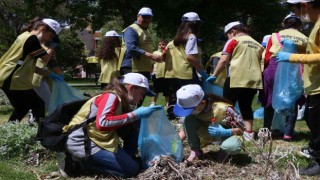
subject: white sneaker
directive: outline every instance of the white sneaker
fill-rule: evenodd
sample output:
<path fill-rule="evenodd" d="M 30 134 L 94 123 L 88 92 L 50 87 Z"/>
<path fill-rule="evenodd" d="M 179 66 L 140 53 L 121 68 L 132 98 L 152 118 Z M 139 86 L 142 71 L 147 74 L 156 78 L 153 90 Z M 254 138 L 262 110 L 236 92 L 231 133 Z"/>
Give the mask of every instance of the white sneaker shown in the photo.
<path fill-rule="evenodd" d="M 244 130 L 243 137 L 245 141 L 250 141 L 254 140 L 254 132 L 250 133 L 249 134 L 246 130 L 245 132 Z"/>

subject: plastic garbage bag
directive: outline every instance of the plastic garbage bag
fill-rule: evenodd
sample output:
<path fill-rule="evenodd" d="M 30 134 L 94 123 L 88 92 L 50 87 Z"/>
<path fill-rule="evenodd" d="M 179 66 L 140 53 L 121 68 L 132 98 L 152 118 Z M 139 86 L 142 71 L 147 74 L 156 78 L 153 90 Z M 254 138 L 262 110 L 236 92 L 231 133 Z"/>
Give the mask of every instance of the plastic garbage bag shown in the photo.
<path fill-rule="evenodd" d="M 170 156 L 175 159 L 177 163 L 181 162 L 183 158 L 183 149 L 182 142 L 176 131 L 176 130 L 169 120 L 168 120 L 166 115 L 164 109 L 162 109 L 152 113 L 152 115 L 147 118 L 142 118 L 141 123 L 138 143 L 140 150 L 140 154 L 143 162 L 144 168 L 146 168 L 153 165 L 154 161 L 161 156 Z"/>
<path fill-rule="evenodd" d="M 88 97 L 85 97 L 81 91 L 72 87 L 69 85 L 64 81 L 58 81 L 54 80 L 53 83 L 52 91 L 50 99 L 49 107 L 48 109 L 49 115 L 60 105 L 66 103 L 79 100 L 85 99 Z"/>
<path fill-rule="evenodd" d="M 258 108 L 260 109 L 255 110 L 253 116 L 254 114 L 254 119 L 264 119 L 264 108 L 262 107 Z"/>
<path fill-rule="evenodd" d="M 284 134 L 285 130 L 285 119 L 286 117 L 280 113 L 278 112 L 274 112 L 274 115 L 272 121 L 272 127 L 271 129 L 275 130 L 279 130 L 280 133 Z"/>
<path fill-rule="evenodd" d="M 202 84 L 202 88 L 205 93 L 209 93 L 214 94 L 220 97 L 223 97 L 223 88 L 222 88 L 219 86 L 215 84 L 212 84 L 212 82 L 208 82 L 204 80 Z"/>
<path fill-rule="evenodd" d="M 285 62 L 279 62 L 277 68 L 275 76 L 274 83 L 272 98 L 272 105 L 276 112 L 279 112 L 285 115 L 291 115 L 295 110 L 295 106 L 297 101 L 301 96 L 303 92 L 303 85 L 302 76 L 300 68 L 300 64 Z M 283 45 L 282 52 L 289 52 L 293 53 L 297 52 L 295 44 L 290 40 L 286 39 L 283 41 Z"/>

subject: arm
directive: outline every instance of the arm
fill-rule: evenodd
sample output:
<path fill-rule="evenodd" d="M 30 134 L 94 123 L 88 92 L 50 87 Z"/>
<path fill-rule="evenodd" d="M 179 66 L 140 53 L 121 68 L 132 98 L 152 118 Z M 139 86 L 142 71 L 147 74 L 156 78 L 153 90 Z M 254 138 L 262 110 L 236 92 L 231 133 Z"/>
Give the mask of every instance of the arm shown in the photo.
<path fill-rule="evenodd" d="M 111 93 L 106 93 L 96 98 L 94 103 L 98 108 L 97 114 L 96 117 L 96 128 L 101 131 L 112 130 L 113 130 L 121 126 L 125 125 L 134 121 L 137 119 L 136 114 L 132 112 L 119 115 L 116 114 L 116 110 L 120 103 L 117 96 L 115 94 Z"/>
<path fill-rule="evenodd" d="M 320 63 L 320 54 L 291 54 L 289 60 L 291 62 L 295 63 L 312 64 L 316 64 Z"/>

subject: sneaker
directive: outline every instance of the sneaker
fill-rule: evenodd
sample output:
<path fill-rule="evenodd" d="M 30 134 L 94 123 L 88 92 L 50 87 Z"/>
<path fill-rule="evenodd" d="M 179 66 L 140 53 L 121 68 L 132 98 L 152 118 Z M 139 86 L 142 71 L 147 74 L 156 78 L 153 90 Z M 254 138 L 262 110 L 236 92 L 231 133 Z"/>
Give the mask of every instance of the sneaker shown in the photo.
<path fill-rule="evenodd" d="M 191 161 L 190 162 L 197 159 L 200 159 L 203 154 L 204 153 L 200 150 L 192 150 L 187 160 L 187 161 Z"/>
<path fill-rule="evenodd" d="M 248 133 L 250 132 L 244 131 L 243 136 L 244 140 L 246 141 L 250 141 L 254 140 L 254 132 Z"/>
<path fill-rule="evenodd" d="M 320 158 L 320 152 L 316 151 L 309 147 L 305 148 L 301 148 L 300 152 L 299 153 L 304 156 L 308 158 Z"/>
<path fill-rule="evenodd" d="M 290 136 L 284 135 L 283 137 L 283 141 L 290 142 L 292 140 L 292 136 Z"/>
<path fill-rule="evenodd" d="M 318 163 L 314 163 L 312 164 L 311 164 L 306 168 L 299 169 L 299 174 L 302 175 L 312 176 L 319 175 L 320 173 L 320 167 Z"/>

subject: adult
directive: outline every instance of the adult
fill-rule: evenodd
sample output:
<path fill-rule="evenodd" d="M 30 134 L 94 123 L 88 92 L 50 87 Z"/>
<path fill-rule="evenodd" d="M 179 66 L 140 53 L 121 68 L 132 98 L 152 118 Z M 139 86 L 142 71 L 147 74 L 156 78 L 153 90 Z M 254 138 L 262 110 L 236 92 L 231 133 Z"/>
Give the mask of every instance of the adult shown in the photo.
<path fill-rule="evenodd" d="M 87 131 L 90 141 L 90 152 L 89 157 L 85 158 L 86 151 L 83 147 L 86 138 L 81 139 L 77 138 L 84 133 L 78 130 L 72 132 L 69 136 L 67 142 L 67 149 L 74 159 L 78 160 L 84 168 L 94 173 L 109 174 L 124 177 L 134 177 L 139 171 L 139 167 L 135 159 L 137 151 L 138 129 L 134 127 L 133 122 L 141 118 L 147 117 L 154 111 L 162 108 L 161 106 L 143 107 L 133 110 L 131 105 L 135 104 L 142 99 L 147 91 L 149 91 L 148 79 L 139 73 L 127 73 L 119 82 L 118 78 L 114 78 L 107 87 L 105 92 L 92 98 L 85 103 L 79 111 L 73 118 L 69 124 L 63 129 L 67 130 L 76 124 L 78 124 L 86 119 L 94 117 L 96 120 L 88 125 Z M 120 136 L 123 141 L 123 146 L 119 146 Z"/>
<path fill-rule="evenodd" d="M 306 45 L 307 47 L 308 38 L 303 34 L 299 31 L 302 26 L 302 22 L 299 17 L 293 14 L 288 14 L 284 19 L 282 23 L 283 30 L 279 31 L 280 32 L 273 33 L 267 44 L 265 58 L 263 77 L 264 84 L 263 93 L 258 94 L 263 98 L 259 98 L 264 108 L 264 127 L 270 129 L 274 113 L 274 110 L 272 106 L 272 97 L 274 81 L 276 71 L 277 67 L 276 58 L 276 54 L 282 49 L 282 45 L 281 41 L 285 39 L 293 40 L 298 47 L 298 53 L 305 53 Z M 298 110 L 296 106 L 295 112 L 290 115 L 286 116 L 285 121 L 285 129 L 284 133 L 283 140 L 288 141 L 292 140 L 293 133 L 297 117 Z"/>
<path fill-rule="evenodd" d="M 168 92 L 168 83 L 167 79 L 163 78 L 165 77 L 165 61 L 163 62 L 156 62 L 154 65 L 152 78 L 154 91 L 155 92 L 155 96 L 152 97 L 151 101 L 151 105 L 155 105 L 157 101 L 158 95 L 161 91 L 162 92 L 164 97 L 165 97 L 165 104 L 167 107 L 168 99 L 169 99 Z M 165 56 L 166 51 L 165 49 L 167 45 L 168 42 L 166 40 L 160 39 L 158 45 L 158 50 L 153 52 L 155 54 L 162 55 L 160 56 Z"/>
<path fill-rule="evenodd" d="M 300 153 L 308 158 L 315 158 L 316 163 L 310 164 L 307 168 L 303 168 L 298 171 L 302 175 L 316 175 L 320 174 L 320 110 L 320 73 L 319 75 L 320 67 L 319 61 L 320 57 L 319 39 L 320 23 L 320 0 L 302 0 L 301 6 L 303 14 L 300 15 L 306 17 L 305 19 L 315 23 L 315 24 L 309 36 L 307 47 L 307 54 L 294 54 L 283 52 L 279 52 L 277 55 L 277 61 L 287 61 L 295 63 L 304 63 L 304 70 L 303 74 L 305 93 L 307 96 L 306 108 L 305 113 L 305 119 L 310 130 L 311 135 L 309 143 L 309 147 L 303 148 L 301 149 Z"/>
<path fill-rule="evenodd" d="M 183 122 L 183 126 L 186 133 L 189 145 L 191 149 L 190 155 L 187 159 L 188 161 L 192 161 L 197 158 L 201 158 L 203 152 L 200 148 L 212 143 L 212 141 L 219 141 L 220 148 L 224 153 L 232 155 L 238 154 L 242 148 L 241 136 L 236 135 L 242 135 L 245 126 L 239 124 L 243 121 L 240 115 L 234 110 L 232 105 L 228 104 L 225 100 L 212 94 L 206 96 L 200 86 L 195 84 L 189 84 L 191 85 L 182 86 L 177 92 L 177 102 L 174 108 L 174 113 L 178 116 L 186 117 Z M 220 123 L 224 125 L 210 126 L 211 120 L 215 119 L 216 123 Z M 222 123 L 223 120 L 227 123 Z"/>
<path fill-rule="evenodd" d="M 44 102 L 34 90 L 32 82 L 34 72 L 46 76 L 53 78 L 61 79 L 61 77 L 54 73 L 49 73 L 45 70 L 36 67 L 36 61 L 39 57 L 46 62 L 50 59 L 54 52 L 53 47 L 49 47 L 46 51 L 40 44 L 51 40 L 56 36 L 57 36 L 61 29 L 60 24 L 56 21 L 52 19 L 44 19 L 37 17 L 29 22 L 27 26 L 23 29 L 23 33 L 18 36 L 16 40 L 7 52 L 0 58 L 0 86 L 8 98 L 14 109 L 12 114 L 9 119 L 9 121 L 21 121 L 26 114 L 31 109 L 35 118 L 38 120 L 45 117 L 45 107 Z"/>
<path fill-rule="evenodd" d="M 153 40 L 151 35 L 148 29 L 150 25 L 152 20 L 153 14 L 151 9 L 147 7 L 144 7 L 139 10 L 136 21 L 124 30 L 123 38 L 125 45 L 126 49 L 123 60 L 121 63 L 121 74 L 125 74 L 129 72 L 135 72 L 143 74 L 145 77 L 150 78 L 150 74 L 152 67 L 152 60 L 158 62 L 162 61 L 162 55 L 153 54 Z"/>
<path fill-rule="evenodd" d="M 101 47 L 97 55 L 98 60 L 100 61 L 101 69 L 101 73 L 98 81 L 101 83 L 101 90 L 105 90 L 105 89 L 110 81 L 115 77 L 121 76 L 120 75 L 120 73 L 117 68 L 118 68 L 119 59 L 121 54 L 121 43 L 119 38 L 119 34 L 116 31 L 112 30 L 107 32 L 106 33 L 102 43 Z"/>
<path fill-rule="evenodd" d="M 205 79 L 209 76 L 204 70 L 201 61 L 201 51 L 198 45 L 198 38 L 200 34 L 200 27 L 202 22 L 200 18 L 197 13 L 193 12 L 188 12 L 183 15 L 181 19 L 181 23 L 174 38 L 173 42 L 168 44 L 167 49 L 166 64 L 168 61 L 168 73 L 174 77 L 170 78 L 169 85 L 170 94 L 169 97 L 169 106 L 174 105 L 176 101 L 175 95 L 177 90 L 181 87 L 188 84 L 201 84 L 201 81 L 199 79 L 198 73 Z M 169 118 L 174 118 L 172 111 L 173 107 L 168 109 Z"/>
<path fill-rule="evenodd" d="M 251 105 L 254 97 L 258 89 L 262 89 L 262 75 L 261 70 L 260 63 L 262 56 L 263 48 L 260 44 L 247 34 L 247 30 L 244 24 L 237 22 L 232 22 L 225 26 L 224 31 L 229 40 L 228 40 L 223 49 L 221 57 L 217 66 L 212 76 L 211 76 L 206 80 L 213 82 L 217 79 L 217 77 L 223 70 L 228 65 L 228 77 L 224 83 L 224 87 L 223 96 L 228 99 L 234 104 L 238 101 L 240 110 L 243 117 L 245 121 L 246 130 L 244 133 L 244 138 L 248 141 L 252 139 L 254 135 L 252 128 L 253 124 L 253 115 Z"/>

